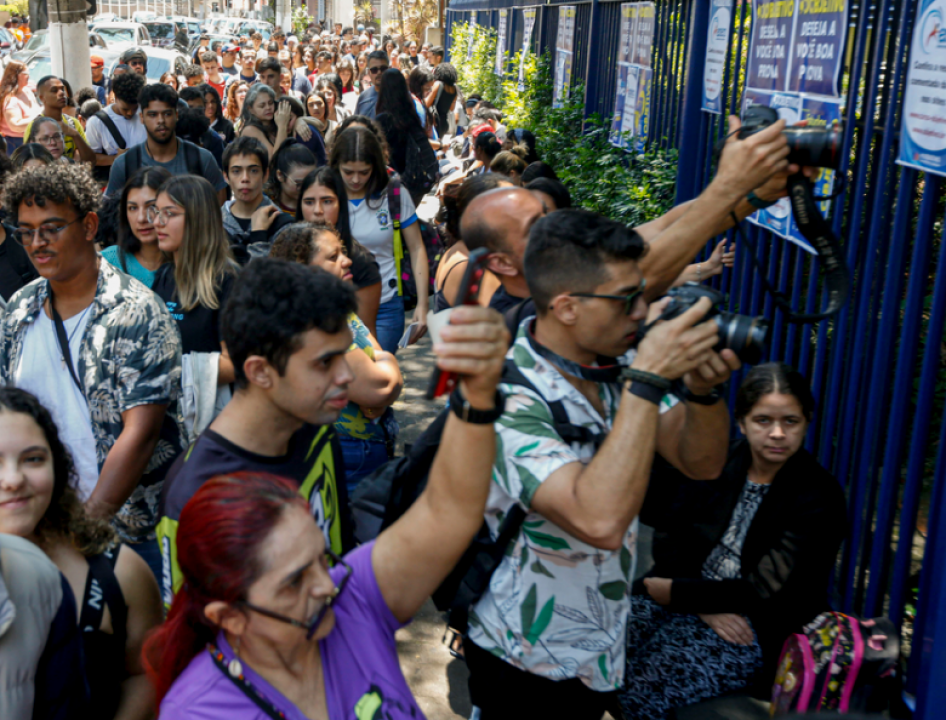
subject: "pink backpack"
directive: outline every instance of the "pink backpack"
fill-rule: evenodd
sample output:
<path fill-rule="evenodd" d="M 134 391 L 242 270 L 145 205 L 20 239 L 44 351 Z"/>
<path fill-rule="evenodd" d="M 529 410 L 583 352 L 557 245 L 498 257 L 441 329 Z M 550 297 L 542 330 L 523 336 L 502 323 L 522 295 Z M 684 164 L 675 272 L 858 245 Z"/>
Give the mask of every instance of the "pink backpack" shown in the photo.
<path fill-rule="evenodd" d="M 773 688 L 771 713 L 773 717 L 792 713 L 868 711 L 887 705 L 895 693 L 895 680 L 899 651 L 899 637 L 892 623 L 885 618 L 865 620 L 835 612 L 826 612 L 816 618 L 800 632 L 790 636 L 783 646 Z"/>

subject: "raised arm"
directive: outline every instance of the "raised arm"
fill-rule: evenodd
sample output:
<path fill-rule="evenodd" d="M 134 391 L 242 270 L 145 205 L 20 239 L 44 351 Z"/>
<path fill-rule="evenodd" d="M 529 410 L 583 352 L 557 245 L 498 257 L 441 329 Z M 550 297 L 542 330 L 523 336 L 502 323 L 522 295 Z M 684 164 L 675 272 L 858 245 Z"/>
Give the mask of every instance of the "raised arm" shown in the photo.
<path fill-rule="evenodd" d="M 491 481 L 491 473 L 496 451 L 494 424 L 467 424 L 451 412 L 444 429 L 441 445 L 430 472 L 428 484 L 421 496 L 399 520 L 379 536 L 373 549 L 372 564 L 382 595 L 395 617 L 402 622 L 412 617 L 455 565 L 484 521 L 484 512 Z M 450 323 L 441 334 L 441 342 L 434 346 L 440 369 L 462 373 L 461 392 L 472 407 L 482 411 L 495 409 L 496 391 L 510 337 L 499 314 L 487 308 L 464 306 L 454 310 Z"/>
<path fill-rule="evenodd" d="M 541 482 L 532 499 L 531 509 L 591 546 L 608 550 L 620 548 L 628 528 L 640 511 L 645 496 L 658 435 L 658 405 L 630 393 L 625 386 L 610 433 L 589 464 L 573 462 L 558 469 Z M 705 298 L 674 320 L 655 326 L 641 343 L 632 367 L 672 381 L 710 360 L 717 330 L 714 323 L 696 324 L 709 308 L 709 301 Z"/>

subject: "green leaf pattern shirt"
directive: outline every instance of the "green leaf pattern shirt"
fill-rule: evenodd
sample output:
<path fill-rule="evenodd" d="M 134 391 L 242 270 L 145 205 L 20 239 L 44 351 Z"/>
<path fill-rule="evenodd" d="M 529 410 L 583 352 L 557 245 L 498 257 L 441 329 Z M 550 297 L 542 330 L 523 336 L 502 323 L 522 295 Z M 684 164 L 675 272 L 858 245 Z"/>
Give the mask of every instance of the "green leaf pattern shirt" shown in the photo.
<path fill-rule="evenodd" d="M 518 535 L 491 579 L 489 588 L 470 613 L 469 640 L 518 668 L 556 680 L 579 677 L 590 689 L 606 692 L 623 686 L 629 593 L 636 560 L 637 519 L 630 525 L 622 548 L 617 551 L 600 550 L 581 541 L 535 512 L 529 512 Z M 588 465 L 594 454 L 593 444 L 566 443 L 556 431 L 547 402 L 561 400 L 572 423 L 600 432 L 610 431 L 621 393 L 620 384 L 598 386 L 607 417 L 601 417 L 588 400 L 530 346 L 525 330 L 530 321 L 524 322 L 508 355 L 541 393 L 542 397 L 521 386 L 504 384 L 502 388 L 507 397 L 504 415 L 497 421 L 497 455 L 493 470 L 493 481 L 486 509 L 486 521 L 494 538 L 505 515 L 516 501 L 529 511 L 532 499 L 541 482 L 564 465 L 577 462 Z M 660 412 L 675 405 L 675 398 L 667 397 Z"/>

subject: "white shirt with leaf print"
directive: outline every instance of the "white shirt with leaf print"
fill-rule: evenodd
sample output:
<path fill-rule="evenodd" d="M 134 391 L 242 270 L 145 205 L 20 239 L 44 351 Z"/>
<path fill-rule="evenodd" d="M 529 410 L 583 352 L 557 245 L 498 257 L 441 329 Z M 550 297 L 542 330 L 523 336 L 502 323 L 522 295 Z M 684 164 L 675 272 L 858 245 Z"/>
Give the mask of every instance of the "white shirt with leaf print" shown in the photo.
<path fill-rule="evenodd" d="M 507 355 L 542 395 L 518 385 L 501 385 L 507 399 L 503 416 L 497 422 L 497 454 L 485 516 L 494 540 L 505 514 L 518 501 L 528 513 L 522 527 L 493 576 L 488 590 L 470 612 L 468 637 L 474 643 L 516 667 L 555 680 L 579 678 L 594 691 L 610 692 L 623 686 L 629 596 L 636 560 L 637 518 L 630 524 L 621 550 L 611 551 L 592 547 L 530 509 L 532 499 L 541 482 L 563 466 L 577 461 L 587 466 L 594 454 L 593 444 L 567 443 L 557 433 L 546 401 L 561 401 L 573 424 L 608 433 L 622 393 L 620 384 L 600 384 L 599 393 L 607 415 L 603 418 L 588 400 L 553 366 L 533 350 L 525 333 L 531 318 L 521 325 L 514 344 Z M 676 398 L 668 395 L 660 405 L 663 413 L 677 403 Z"/>

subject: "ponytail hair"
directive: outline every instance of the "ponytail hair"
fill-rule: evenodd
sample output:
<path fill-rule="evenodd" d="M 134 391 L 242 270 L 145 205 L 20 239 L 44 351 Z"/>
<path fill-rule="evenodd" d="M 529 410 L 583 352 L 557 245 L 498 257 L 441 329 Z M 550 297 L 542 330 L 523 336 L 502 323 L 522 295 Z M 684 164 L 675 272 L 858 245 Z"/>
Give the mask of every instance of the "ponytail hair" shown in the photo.
<path fill-rule="evenodd" d="M 152 632 L 144 642 L 143 657 L 145 668 L 156 691 L 156 708 L 192 659 L 210 642 L 214 640 L 219 629 L 205 615 L 205 606 L 216 601 L 234 604 L 246 599 L 249 589 L 264 572 L 266 562 L 259 551 L 282 517 L 286 507 L 295 506 L 308 511 L 307 505 L 294 486 L 285 479 L 261 473 L 243 472 L 211 478 L 192 497 L 181 512 L 176 538 L 177 558 L 184 582 L 174 598 L 166 621 Z"/>

